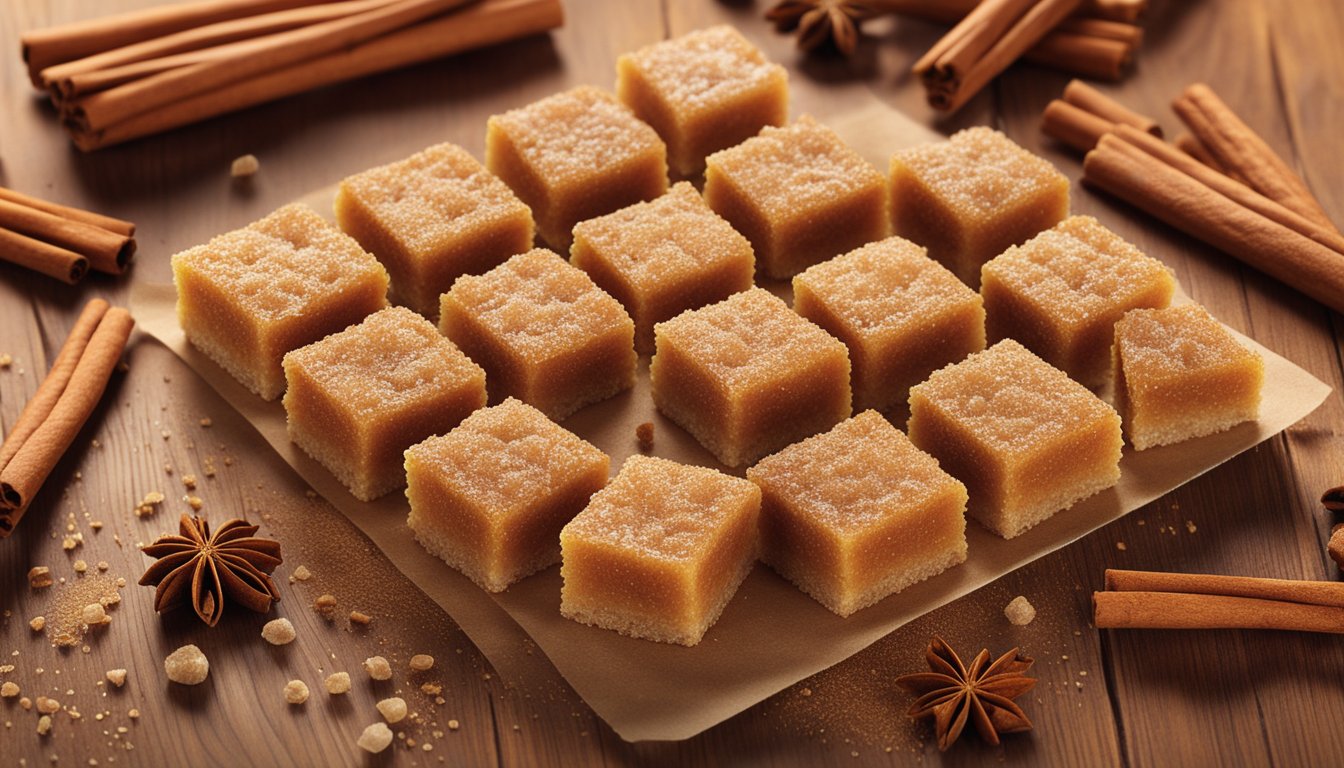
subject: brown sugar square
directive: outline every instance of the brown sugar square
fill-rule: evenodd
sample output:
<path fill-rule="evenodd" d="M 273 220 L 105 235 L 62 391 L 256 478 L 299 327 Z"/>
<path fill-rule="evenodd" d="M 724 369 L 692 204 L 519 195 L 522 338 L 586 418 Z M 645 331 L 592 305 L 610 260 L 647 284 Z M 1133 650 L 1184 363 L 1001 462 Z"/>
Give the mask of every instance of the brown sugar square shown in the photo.
<path fill-rule="evenodd" d="M 682 314 L 655 327 L 656 351 L 650 367 L 652 396 L 657 409 L 688 432 L 725 465 L 743 466 L 801 439 L 826 430 L 851 415 L 850 362 L 844 344 L 790 310 L 784 302 L 761 288 L 752 288 L 715 304 Z"/>
<path fill-rule="evenodd" d="M 937 458 L 944 470 L 964 483 L 969 493 L 968 513 L 1001 537 L 1012 538 L 1079 501 L 1117 483 L 1122 446 L 1120 419 L 1116 412 L 1093 393 L 1010 338 L 935 373 L 927 381 L 911 388 L 909 435 L 915 445 Z"/>
<path fill-rule="evenodd" d="M 747 469 L 747 477 L 762 488 L 762 560 L 838 615 L 847 616 L 964 561 L 968 553 L 965 532 L 966 488 L 878 413 L 869 409 L 823 433 L 790 446 Z"/>
<path fill-rule="evenodd" d="M 1069 184 L 1067 178 L 1045 160 L 1015 144 L 1003 134 L 986 127 L 974 127 L 957 132 L 949 140 L 927 144 L 897 152 L 890 163 L 892 232 L 927 247 L 931 257 L 947 266 L 970 287 L 979 288 L 982 265 L 1012 245 L 1018 244 L 1061 221 L 1069 212 Z"/>
<path fill-rule="evenodd" d="M 1081 383 L 1094 389 L 1104 385 L 1110 374 L 1110 348 L 1116 322 L 1130 309 L 1167 307 L 1176 287 L 1171 273 L 1161 262 L 1149 257 L 1089 216 L 1072 216 L 1020 246 L 1014 246 L 984 265 L 981 290 L 987 315 L 987 333 L 991 342 L 1011 337 Z"/>
<path fill-rule="evenodd" d="M 766 127 L 758 135 L 734 147 L 714 153 L 708 158 L 704 192 L 707 203 L 752 242 L 761 271 L 772 278 L 789 278 L 816 263 L 887 236 L 886 191 L 881 174 L 841 141 L 834 131 L 805 115 L 784 128 Z"/>
<path fill-rule="evenodd" d="M 871 408 L 904 415 L 910 387 L 925 380 L 934 371 L 985 347 L 985 312 L 980 295 L 966 287 L 947 268 L 928 258 L 923 247 L 894 236 L 860 248 L 810 268 L 793 279 L 794 310 L 847 344 L 852 367 L 852 387 L 856 409 Z"/>
<path fill-rule="evenodd" d="M 486 166 L 507 184 L 531 210 L 541 237 L 551 246 L 562 251 L 569 250 L 574 224 L 661 195 L 667 188 L 666 147 L 655 131 L 607 92 L 588 86 L 582 86 L 489 118 L 486 142 Z"/>
<path fill-rule="evenodd" d="M 531 249 L 534 235 L 531 211 L 509 189 L 462 148 L 446 142 L 424 150 L 408 158 L 351 176 L 340 182 L 334 207 L 340 227 L 382 262 L 389 272 L 393 299 L 434 320 L 438 318 L 439 298 L 461 274 L 479 274 L 497 266 L 510 256 Z"/>
<path fill-rule="evenodd" d="M 610 462 L 607 454 L 556 424 L 534 408 L 510 397 L 499 405 L 476 411 L 446 435 L 431 437 L 405 451 L 406 493 L 410 503 L 408 525 L 417 540 L 430 552 L 472 579 L 486 591 L 499 592 L 520 579 L 560 561 L 559 535 L 563 527 L 588 504 L 590 497 L 607 483 Z"/>
<path fill-rule="evenodd" d="M 355 242 L 303 205 L 288 205 L 243 228 L 215 237 L 209 242 L 174 255 L 171 260 L 177 295 L 177 316 L 188 340 L 253 392 L 268 400 L 275 400 L 285 389 L 285 377 L 280 363 L 285 354 L 342 329 L 387 305 L 388 275 L 384 268 Z"/>
<path fill-rule="evenodd" d="M 619 473 L 561 532 L 562 564 L 561 614 L 567 618 L 634 637 L 693 647 L 717 619 L 750 570 L 758 553 L 758 525 L 761 491 L 754 483 L 706 468 L 685 465 L 664 459 L 635 455 L 626 460 Z"/>
<path fill-rule="evenodd" d="M 1129 312 L 1115 326 L 1113 353 L 1116 403 L 1131 445 L 1140 450 L 1224 431 L 1240 423 L 1258 418 L 1265 366 L 1261 355 L 1239 343 L 1232 333 L 1196 304 Z"/>
<path fill-rule="evenodd" d="M 698 192 L 688 183 L 680 182 L 656 200 L 637 204 L 575 226 L 571 262 L 589 274 L 597 285 L 621 302 L 633 318 L 636 327 L 635 346 L 642 355 L 653 353 L 653 326 L 688 310 L 718 301 L 753 285 L 754 256 L 750 243 L 710 209 Z"/>
<path fill-rule="evenodd" d="M 617 95 L 638 117 L 654 128 L 667 144 L 669 164 L 684 178 L 702 171 L 709 154 L 738 144 L 757 134 L 763 127 L 783 125 L 787 119 L 789 96 L 787 70 L 767 60 L 763 53 L 731 26 L 721 25 L 691 32 L 620 56 L 617 62 Z"/>
<path fill-rule="evenodd" d="M 587 274 L 546 249 L 536 249 L 513 257 L 481 276 L 462 276 L 442 298 L 440 326 L 444 334 L 487 371 L 491 394 L 498 399 L 513 396 L 539 409 L 552 419 L 560 420 L 588 404 L 603 400 L 633 386 L 637 358 L 634 348 L 634 324 L 620 303 L 600 289 Z"/>
<path fill-rule="evenodd" d="M 399 306 L 376 312 L 357 325 L 287 354 L 283 362 L 288 387 L 283 400 L 290 439 L 340 479 L 357 499 L 369 501 L 404 485 L 404 450 L 430 436 L 447 432 L 486 402 L 485 373 L 421 316 Z"/>

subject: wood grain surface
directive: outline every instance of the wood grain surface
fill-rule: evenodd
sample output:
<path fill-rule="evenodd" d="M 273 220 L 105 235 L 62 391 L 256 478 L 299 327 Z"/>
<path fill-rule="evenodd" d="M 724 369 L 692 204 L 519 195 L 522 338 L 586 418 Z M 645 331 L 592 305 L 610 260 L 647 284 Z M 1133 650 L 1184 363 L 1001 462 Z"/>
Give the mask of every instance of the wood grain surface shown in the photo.
<path fill-rule="evenodd" d="M 0 765 L 567 765 L 840 765 L 900 763 L 1073 765 L 1340 764 L 1344 757 L 1344 648 L 1335 637 L 1273 632 L 1096 631 L 1089 624 L 1089 600 L 1106 567 L 1201 571 L 1294 578 L 1339 578 L 1323 547 L 1333 520 L 1317 503 L 1323 489 L 1344 482 L 1340 445 L 1344 405 L 1338 393 L 1292 429 L 1112 525 L 905 627 L 864 651 L 688 742 L 625 744 L 585 707 L 539 653 L 525 679 L 501 680 L 455 626 L 334 510 L 307 489 L 213 391 L 163 348 L 144 338 L 132 346 L 100 407 L 13 537 L 0 543 L 0 679 L 62 704 L 49 736 L 36 734 L 37 713 L 0 699 Z M 557 33 L 314 92 L 88 156 L 73 150 L 29 85 L 17 52 L 22 30 L 153 4 L 153 0 L 11 0 L 0 8 L 0 184 L 138 222 L 140 260 L 126 279 L 94 274 L 78 289 L 0 264 L 0 351 L 14 361 L 0 372 L 0 424 L 11 425 L 85 301 L 96 295 L 124 304 L 131 280 L 167 281 L 170 254 L 253 220 L 283 203 L 352 173 L 449 139 L 480 155 L 486 116 L 577 83 L 612 84 L 617 53 L 712 23 L 730 21 L 761 42 L 799 84 L 860 83 L 917 119 L 935 123 L 908 69 L 941 30 L 911 21 L 876 23 L 853 61 L 804 58 L 760 21 L 761 4 L 663 0 L 569 0 L 567 25 Z M 1302 173 L 1335 221 L 1344 221 L 1344 50 L 1344 5 L 1322 0 L 1153 0 L 1140 65 L 1128 80 L 1107 90 L 1174 129 L 1168 103 L 1189 81 L 1207 81 Z M 1120 203 L 1075 186 L 1074 211 L 1093 215 L 1172 267 L 1188 292 L 1222 319 L 1333 385 L 1342 385 L 1339 316 Z M 185 615 L 156 616 L 150 589 L 134 586 L 148 562 L 135 546 L 174 528 L 192 493 L 215 521 L 245 513 L 284 544 L 280 603 L 268 618 L 231 607 L 214 630 Z M 894 676 L 921 668 L 923 647 L 935 632 L 963 651 L 1017 647 L 1036 659 L 1037 688 L 1023 699 L 1036 730 L 988 748 L 971 735 L 940 756 L 926 726 L 910 724 Z M 1068 79 L 1057 73 L 1019 64 L 938 130 L 992 124 L 1078 179 L 1079 160 L 1038 134 L 1038 114 Z M 127 581 L 109 624 L 63 650 L 27 624 L 41 614 L 54 627 L 119 577 Z M 380 719 L 373 704 L 392 694 L 405 697 L 412 711 L 391 751 L 371 758 L 354 747 L 362 728 Z M 212 662 L 208 683 L 190 689 L 165 682 L 163 656 L 188 641 L 200 645 Z M 300 638 L 292 645 L 272 648 L 257 635 L 274 614 L 292 619 Z M 1039 616 L 1026 628 L 1008 625 L 1002 607 L 1020 593 L 1035 603 Z M 231 183 L 228 163 L 245 152 L 259 156 L 262 170 L 249 184 Z M 373 654 L 386 656 L 397 670 L 392 681 L 371 683 L 360 664 Z M 356 684 L 348 696 L 328 696 L 322 680 L 334 671 L 349 671 Z M 281 692 L 289 679 L 304 679 L 313 695 L 304 706 L 287 706 Z M 25 573 L 46 564 L 63 583 L 30 590 Z M 324 592 L 338 599 L 337 619 L 323 620 L 310 606 Z M 138 518 L 134 509 L 151 490 L 168 497 L 155 514 Z M 436 657 L 431 671 L 411 674 L 406 661 L 417 652 Z M 101 681 L 113 667 L 130 670 L 123 689 Z M 350 609 L 374 616 L 367 628 L 347 621 Z M 314 573 L 306 583 L 288 580 L 301 563 Z M 70 534 L 82 534 L 83 545 L 62 549 Z"/>

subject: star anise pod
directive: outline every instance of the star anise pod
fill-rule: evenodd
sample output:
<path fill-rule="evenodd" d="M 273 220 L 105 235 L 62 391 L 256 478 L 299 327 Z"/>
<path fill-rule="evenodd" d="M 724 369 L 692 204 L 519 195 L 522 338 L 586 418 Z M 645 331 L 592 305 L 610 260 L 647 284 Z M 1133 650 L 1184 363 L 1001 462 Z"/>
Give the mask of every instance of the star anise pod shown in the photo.
<path fill-rule="evenodd" d="M 776 26 L 777 31 L 788 32 L 797 29 L 798 45 L 800 49 L 811 52 L 830 42 L 842 54 L 847 57 L 852 55 L 857 45 L 861 22 L 887 12 L 875 0 L 781 0 L 765 14 L 765 18 Z"/>
<path fill-rule="evenodd" d="M 933 716 L 939 749 L 945 752 L 957 739 L 970 719 L 983 739 L 994 746 L 1000 743 L 999 735 L 1030 730 L 1033 726 L 1025 713 L 1012 700 L 1032 689 L 1037 681 L 1025 675 L 1034 661 L 1012 649 L 991 663 L 988 650 L 982 650 L 966 667 L 952 649 L 939 637 L 934 637 L 925 656 L 931 672 L 909 674 L 896 679 L 896 684 L 919 696 L 908 712 L 913 719 Z"/>
<path fill-rule="evenodd" d="M 212 536 L 207 520 L 182 514 L 179 535 L 162 536 L 142 549 L 145 554 L 156 559 L 139 581 L 140 585 L 157 585 L 154 607 L 158 613 L 189 600 L 199 618 L 210 626 L 216 625 L 222 616 L 225 600 L 231 600 L 253 611 L 265 613 L 280 597 L 274 581 L 269 576 L 282 561 L 280 545 L 276 541 L 254 536 L 259 527 L 240 519 L 227 520 Z"/>

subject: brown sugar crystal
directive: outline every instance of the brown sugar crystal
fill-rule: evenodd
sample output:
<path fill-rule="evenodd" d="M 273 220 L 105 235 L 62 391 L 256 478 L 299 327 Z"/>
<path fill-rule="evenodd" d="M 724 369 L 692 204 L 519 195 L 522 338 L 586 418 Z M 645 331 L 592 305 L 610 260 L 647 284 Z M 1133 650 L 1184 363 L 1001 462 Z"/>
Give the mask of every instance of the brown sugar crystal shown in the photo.
<path fill-rule="evenodd" d="M 850 415 L 849 358 L 844 344 L 792 311 L 782 301 L 761 288 L 752 288 L 710 306 L 687 312 L 656 326 L 656 352 L 651 363 L 652 396 L 657 409 L 683 428 L 727 466 L 742 466 L 810 435 L 826 430 Z"/>
<path fill-rule="evenodd" d="M 689 183 L 680 182 L 659 198 L 576 224 L 570 262 L 587 272 L 597 285 L 621 302 L 635 322 L 637 351 L 643 355 L 653 353 L 653 326 L 684 311 L 722 300 L 753 285 L 754 255 L 750 243 L 713 211 Z"/>
<path fill-rule="evenodd" d="M 787 70 L 766 60 L 764 54 L 731 26 L 719 25 L 660 42 L 620 56 L 617 62 L 617 95 L 641 119 L 653 127 L 667 144 L 669 164 L 683 178 L 701 171 L 709 154 L 738 144 L 758 133 L 762 127 L 782 125 L 787 119 L 789 96 Z"/>
<path fill-rule="evenodd" d="M 489 118 L 486 140 L 486 166 L 509 186 L 530 209 L 544 241 L 560 251 L 569 249 L 572 229 L 577 223 L 662 194 L 667 188 L 666 146 L 656 133 L 608 92 L 589 86 L 581 86 Z"/>
<path fill-rule="evenodd" d="M 289 205 L 246 227 L 220 236 L 171 257 L 179 321 L 189 341 L 255 393 L 270 401 L 278 397 L 286 385 L 281 363 L 284 354 L 340 330 L 387 305 L 388 276 L 386 270 L 353 239 L 337 230 L 306 206 Z"/>
<path fill-rule="evenodd" d="M 979 288 L 982 265 L 1008 248 L 1061 221 L 1069 211 L 1069 180 L 1048 162 L 1017 145 L 1001 133 L 983 126 L 959 131 L 947 141 L 935 142 L 896 152 L 890 163 L 892 232 L 927 247 L 931 257 L 947 266 L 968 286 Z"/>
<path fill-rule="evenodd" d="M 881 174 L 841 141 L 833 130 L 805 115 L 784 128 L 768 127 L 741 144 L 715 153 L 708 158 L 704 191 L 707 203 L 752 242 L 761 272 L 772 278 L 786 279 L 821 261 L 887 236 L 887 195 Z"/>
<path fill-rule="evenodd" d="M 405 308 L 395 307 L 377 312 L 359 324 L 286 355 L 283 363 L 289 387 L 284 399 L 290 439 L 339 478 L 355 497 L 368 502 L 404 484 L 403 453 L 407 448 L 433 434 L 446 433 L 486 402 L 485 373 L 422 317 Z"/>
<path fill-rule="evenodd" d="M 587 274 L 546 249 L 537 249 L 516 256 L 481 276 L 461 276 L 442 298 L 440 326 L 444 334 L 486 370 L 491 394 L 498 400 L 511 395 L 537 408 L 554 420 L 562 419 L 586 405 L 603 400 L 633 386 L 637 358 L 634 348 L 634 324 L 620 303 L 599 288 Z"/>
<path fill-rule="evenodd" d="M 689 646 L 697 644 L 725 607 L 753 564 L 758 552 L 758 520 L 762 493 L 755 484 L 710 469 L 679 464 L 669 460 L 635 455 L 627 460 L 618 474 L 560 534 L 563 553 L 561 611 L 565 617 L 634 637 Z"/>
<path fill-rule="evenodd" d="M 1113 351 L 1116 400 L 1130 444 L 1139 450 L 1224 431 L 1240 423 L 1258 418 L 1264 374 L 1263 358 L 1237 341 L 1233 334 L 1196 304 L 1163 309 L 1130 311 L 1116 324 Z"/>
<path fill-rule="evenodd" d="M 967 492 L 963 484 L 941 470 L 937 461 L 916 447 L 876 411 L 867 410 L 824 433 L 790 446 L 747 469 L 747 477 L 762 488 L 762 560 L 838 615 L 847 616 L 917 582 L 924 580 L 966 560 L 965 515 Z"/>
<path fill-rule="evenodd" d="M 1119 415 L 1093 393 L 1010 338 L 934 373 L 927 381 L 911 388 L 909 435 L 915 445 L 937 458 L 944 470 L 965 484 L 969 493 L 968 513 L 1003 538 L 1012 538 L 1080 500 L 1114 485 L 1119 480 L 1122 442 Z"/>
<path fill-rule="evenodd" d="M 794 310 L 845 343 L 850 355 L 855 409 L 872 408 L 889 413 L 904 413 L 910 387 L 928 378 L 933 371 L 985 348 L 985 312 L 980 295 L 966 287 L 946 268 L 927 257 L 925 249 L 899 237 L 892 237 L 860 248 L 810 268 L 793 279 Z"/>
<path fill-rule="evenodd" d="M 477 411 L 446 435 L 433 437 L 406 450 L 405 458 L 410 510 L 408 525 L 418 541 L 431 552 L 490 592 L 500 592 L 519 579 L 560 561 L 559 532 L 607 482 L 610 459 L 600 450 L 549 420 L 542 412 L 511 397 L 499 405 Z"/>
<path fill-rule="evenodd" d="M 1170 271 L 1160 262 L 1144 254 L 1090 216 L 1072 216 L 1020 246 L 1014 246 L 984 265 L 981 290 L 987 315 L 987 331 L 990 342 L 1011 337 L 1081 383 L 1094 389 L 1103 385 L 1110 375 L 1110 348 L 1116 322 L 1130 309 L 1167 307 L 1176 287 Z"/>
<path fill-rule="evenodd" d="M 341 182 L 334 205 L 339 226 L 382 262 L 389 272 L 393 299 L 432 319 L 437 319 L 440 297 L 461 274 L 479 274 L 496 266 L 509 257 L 532 248 L 534 230 L 531 212 L 505 185 L 462 148 L 446 142 L 426 149 L 408 158 L 351 176 Z"/>

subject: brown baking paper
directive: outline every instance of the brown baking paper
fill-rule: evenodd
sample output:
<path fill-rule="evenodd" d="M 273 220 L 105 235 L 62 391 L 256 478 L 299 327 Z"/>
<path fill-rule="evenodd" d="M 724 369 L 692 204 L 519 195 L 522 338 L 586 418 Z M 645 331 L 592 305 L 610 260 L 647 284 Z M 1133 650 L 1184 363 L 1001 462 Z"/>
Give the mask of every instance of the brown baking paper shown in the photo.
<path fill-rule="evenodd" d="M 501 595 L 491 596 L 416 545 L 406 525 L 408 506 L 404 495 L 395 493 L 371 503 L 357 501 L 333 476 L 288 441 L 282 405 L 262 401 L 187 343 L 176 321 L 173 286 L 136 284 L 131 295 L 138 325 L 177 353 L 246 418 L 296 471 L 377 544 L 393 563 L 450 614 L 507 680 L 527 662 L 525 632 L 598 715 L 627 741 L 688 739 L 788 686 L 849 657 L 909 621 L 958 598 L 1123 516 L 1287 428 L 1314 410 L 1331 389 L 1305 371 L 1244 337 L 1265 359 L 1265 396 L 1260 419 L 1220 434 L 1123 456 L 1120 484 L 1057 515 L 1014 540 L 1002 540 L 972 521 L 967 528 L 969 555 L 967 562 L 845 619 L 835 615 L 763 566 L 757 566 L 699 645 L 688 648 L 632 639 L 563 619 L 559 613 L 560 576 L 558 566 L 518 583 Z M 562 424 L 611 454 L 613 470 L 636 450 L 635 427 L 646 420 L 656 424 L 654 455 L 723 469 L 695 440 L 655 412 L 649 393 L 646 359 L 642 361 L 635 389 L 573 415 Z M 930 139 L 931 132 L 875 101 L 829 123 L 874 164 L 883 163 L 894 149 Z M 332 189 L 304 198 L 330 217 Z"/>

